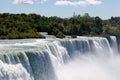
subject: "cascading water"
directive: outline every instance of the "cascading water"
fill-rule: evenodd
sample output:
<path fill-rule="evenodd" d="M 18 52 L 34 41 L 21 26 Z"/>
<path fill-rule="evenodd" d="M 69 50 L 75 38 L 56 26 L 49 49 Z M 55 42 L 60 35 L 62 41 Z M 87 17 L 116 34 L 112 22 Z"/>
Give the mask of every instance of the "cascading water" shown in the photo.
<path fill-rule="evenodd" d="M 0 40 L 0 80 L 120 80 L 120 55 L 118 54 L 116 37 L 111 35 L 110 40 L 111 38 L 111 43 L 109 43 L 107 39 L 102 37 L 78 37 L 75 39 L 53 39 L 55 40 L 49 39 L 42 39 L 44 40 L 36 39 L 32 39 L 12 40 Z"/>
<path fill-rule="evenodd" d="M 118 53 L 118 49 L 117 46 L 118 48 L 117 44 L 117 40 L 115 36 L 110 36 L 110 40 L 111 46 L 114 52 Z"/>

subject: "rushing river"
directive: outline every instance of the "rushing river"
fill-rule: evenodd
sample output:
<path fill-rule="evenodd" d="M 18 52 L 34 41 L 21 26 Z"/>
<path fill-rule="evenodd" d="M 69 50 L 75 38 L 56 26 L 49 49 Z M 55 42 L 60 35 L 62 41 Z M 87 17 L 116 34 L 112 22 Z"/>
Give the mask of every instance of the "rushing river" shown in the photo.
<path fill-rule="evenodd" d="M 118 49 L 118 45 L 117 40 L 115 36 L 111 36 L 109 42 L 107 38 L 101 37 L 78 37 L 75 39 L 26 39 L 6 40 L 0 40 L 0 80 L 120 80 L 120 57 Z"/>

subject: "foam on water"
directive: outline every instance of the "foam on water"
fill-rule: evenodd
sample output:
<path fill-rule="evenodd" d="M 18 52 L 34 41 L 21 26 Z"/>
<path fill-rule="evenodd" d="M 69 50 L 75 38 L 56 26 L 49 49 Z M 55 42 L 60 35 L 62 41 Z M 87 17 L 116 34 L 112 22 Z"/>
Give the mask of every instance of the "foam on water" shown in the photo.
<path fill-rule="evenodd" d="M 13 64 L 9 64 L 3 63 L 0 59 L 0 80 L 32 80 L 29 74 L 24 67 L 20 64 L 12 65 Z"/>
<path fill-rule="evenodd" d="M 117 51 L 117 44 L 116 37 L 111 35 L 110 40 L 111 38 L 111 43 L 109 43 L 107 39 L 102 37 L 79 37 L 79 36 L 75 39 L 32 39 L 12 40 L 0 40 L 0 80 L 120 80 L 120 56 Z"/>
<path fill-rule="evenodd" d="M 119 77 L 120 71 L 120 56 L 117 55 L 111 58 L 104 57 L 100 57 L 88 55 L 89 56 L 83 56 L 79 59 L 76 59 L 70 62 L 66 65 L 60 66 L 59 67 L 57 70 L 57 72 L 58 80 L 120 80 L 120 75 Z"/>

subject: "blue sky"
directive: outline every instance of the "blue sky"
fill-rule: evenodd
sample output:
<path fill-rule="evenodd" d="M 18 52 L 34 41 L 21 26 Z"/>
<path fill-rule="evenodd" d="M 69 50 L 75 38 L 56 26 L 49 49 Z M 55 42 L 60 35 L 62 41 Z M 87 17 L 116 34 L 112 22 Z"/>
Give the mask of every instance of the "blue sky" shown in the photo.
<path fill-rule="evenodd" d="M 110 18 L 112 16 L 120 16 L 120 7 L 119 3 L 120 5 L 120 0 L 0 0 L 1 1 L 0 4 L 0 13 L 36 13 L 41 15 L 48 16 L 48 17 L 50 16 L 67 17 L 71 17 L 73 14 L 74 11 L 77 15 L 78 14 L 83 15 L 85 13 L 89 13 L 91 17 L 92 16 L 99 16 L 104 19 Z"/>

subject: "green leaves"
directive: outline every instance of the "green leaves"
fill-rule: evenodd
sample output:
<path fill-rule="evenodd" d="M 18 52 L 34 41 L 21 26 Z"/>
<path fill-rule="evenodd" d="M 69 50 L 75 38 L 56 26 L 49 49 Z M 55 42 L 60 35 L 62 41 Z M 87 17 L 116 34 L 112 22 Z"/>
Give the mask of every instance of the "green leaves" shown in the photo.
<path fill-rule="evenodd" d="M 70 18 L 60 18 L 56 16 L 49 17 L 41 16 L 37 14 L 16 14 L 2 13 L 4 14 L 0 14 L 0 38 L 6 38 L 4 39 L 11 38 L 44 38 L 39 32 L 49 32 L 47 33 L 51 35 L 51 34 L 56 36 L 57 37 L 62 38 L 66 36 L 64 35 L 75 35 L 73 36 L 81 35 L 79 36 L 85 35 L 89 36 L 96 35 L 100 35 L 113 34 L 117 35 L 120 34 L 120 17 L 111 17 L 111 19 L 105 20 L 103 20 L 97 16 L 95 17 L 90 17 L 90 16 L 87 12 L 86 14 L 82 16 L 80 15 L 76 15 Z"/>

